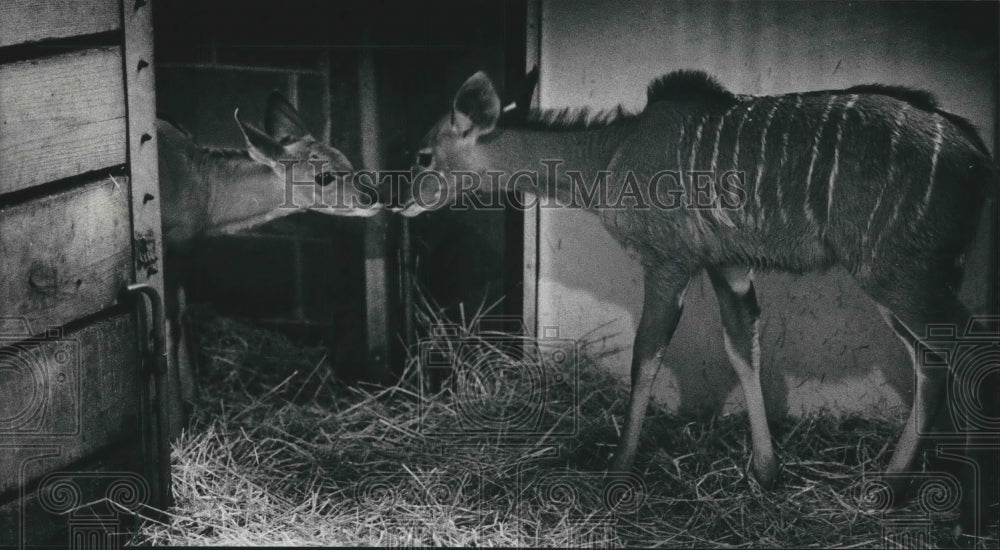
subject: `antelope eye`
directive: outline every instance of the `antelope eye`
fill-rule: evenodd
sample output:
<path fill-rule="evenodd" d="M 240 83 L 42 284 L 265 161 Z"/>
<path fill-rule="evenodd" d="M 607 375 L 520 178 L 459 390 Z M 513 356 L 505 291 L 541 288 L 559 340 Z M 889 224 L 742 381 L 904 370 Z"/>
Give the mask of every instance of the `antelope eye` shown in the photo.
<path fill-rule="evenodd" d="M 417 161 L 418 165 L 425 168 L 430 166 L 433 160 L 433 156 L 431 152 L 427 151 L 420 151 L 417 156 Z"/>
<path fill-rule="evenodd" d="M 333 182 L 337 179 L 337 174 L 330 172 L 324 172 L 319 174 L 315 178 L 315 183 L 321 186 L 325 186 Z"/>

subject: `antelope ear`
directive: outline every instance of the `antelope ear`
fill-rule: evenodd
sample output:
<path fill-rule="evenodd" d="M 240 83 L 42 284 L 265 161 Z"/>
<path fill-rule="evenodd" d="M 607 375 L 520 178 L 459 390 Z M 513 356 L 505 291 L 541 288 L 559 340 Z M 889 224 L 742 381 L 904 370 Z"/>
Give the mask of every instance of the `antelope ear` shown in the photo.
<path fill-rule="evenodd" d="M 297 139 L 310 133 L 296 110 L 281 93 L 274 91 L 268 96 L 265 119 L 265 132 L 276 140 L 281 141 L 287 138 Z"/>
<path fill-rule="evenodd" d="M 475 74 L 464 83 L 456 95 L 453 103 L 452 122 L 455 129 L 463 135 L 471 133 L 478 135 L 489 133 L 495 127 L 501 112 L 500 100 L 490 79 L 481 71 Z"/>
<path fill-rule="evenodd" d="M 249 124 L 242 121 L 239 116 L 239 110 L 234 111 L 234 117 L 245 139 L 249 155 L 256 161 L 273 168 L 282 157 L 284 153 L 284 148 L 269 135 Z"/>

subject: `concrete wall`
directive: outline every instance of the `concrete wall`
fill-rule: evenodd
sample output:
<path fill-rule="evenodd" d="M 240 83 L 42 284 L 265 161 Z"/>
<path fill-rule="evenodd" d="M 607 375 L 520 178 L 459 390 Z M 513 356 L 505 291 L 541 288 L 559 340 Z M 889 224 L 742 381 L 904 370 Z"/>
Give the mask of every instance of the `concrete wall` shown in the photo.
<path fill-rule="evenodd" d="M 541 2 L 540 107 L 584 106 L 642 108 L 647 83 L 656 76 L 681 68 L 705 69 L 736 94 L 772 94 L 834 88 L 875 81 L 932 90 L 946 109 L 972 119 L 988 144 L 994 144 L 997 94 L 997 5 L 810 2 L 620 2 L 593 1 Z M 761 320 L 764 391 L 772 415 L 786 410 L 793 415 L 823 407 L 844 411 L 908 403 L 913 372 L 900 344 L 849 275 L 839 269 L 800 277 L 775 272 L 757 276 L 757 291 L 764 312 Z M 627 377 L 632 340 L 642 306 L 641 267 L 606 233 L 596 218 L 584 212 L 544 210 L 540 213 L 538 327 L 558 326 L 562 337 L 587 337 L 607 368 Z M 656 398 L 674 409 L 729 410 L 743 399 L 724 353 L 717 302 L 704 275 L 690 286 L 681 323 L 668 351 L 668 366 L 657 381 Z M 961 297 L 974 311 L 986 310 L 987 270 L 991 247 L 989 219 L 985 215 Z"/>

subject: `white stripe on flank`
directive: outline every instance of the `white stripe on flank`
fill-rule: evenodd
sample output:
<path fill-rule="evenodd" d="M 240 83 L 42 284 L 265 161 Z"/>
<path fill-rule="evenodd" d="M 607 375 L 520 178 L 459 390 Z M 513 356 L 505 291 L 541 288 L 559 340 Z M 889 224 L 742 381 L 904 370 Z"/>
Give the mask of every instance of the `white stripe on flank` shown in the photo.
<path fill-rule="evenodd" d="M 801 95 L 796 95 L 796 100 L 795 107 L 789 115 L 788 126 L 785 131 L 782 138 L 782 147 L 779 161 L 778 172 L 778 176 L 775 182 L 776 194 L 776 202 L 783 223 L 787 223 L 788 219 L 787 212 L 782 203 L 783 194 L 782 189 L 782 182 L 781 180 L 787 159 L 787 153 L 789 136 L 794 118 L 803 103 L 803 99 Z"/>
<path fill-rule="evenodd" d="M 822 132 L 828 119 L 833 104 L 837 96 L 830 95 L 825 107 L 815 134 L 813 141 L 812 153 L 806 179 L 803 206 L 803 211 L 808 222 L 814 222 L 814 215 L 809 203 L 810 196 L 811 180 L 814 168 L 819 152 L 820 140 L 822 136 Z"/>
<path fill-rule="evenodd" d="M 767 135 L 777 109 L 784 99 L 782 95 L 777 101 L 767 115 L 763 131 L 761 135 L 761 152 L 754 183 L 754 189 L 755 201 L 758 211 L 757 227 L 763 226 L 764 210 L 762 205 L 759 191 L 766 161 Z"/>
<path fill-rule="evenodd" d="M 681 124 L 681 134 L 677 138 L 677 169 L 684 173 L 684 164 L 681 160 L 681 148 L 684 144 L 684 122 L 682 119 Z"/>
<path fill-rule="evenodd" d="M 706 118 L 700 121 L 697 127 L 693 141 L 689 163 L 689 170 L 695 170 L 695 164 L 697 152 L 702 135 L 704 125 L 708 119 Z"/>
<path fill-rule="evenodd" d="M 733 170 L 738 172 L 739 168 L 739 160 L 742 131 L 745 124 L 750 114 L 760 101 L 753 101 L 747 108 L 743 115 L 737 128 L 735 139 L 735 144 L 732 162 Z M 747 220 L 749 216 L 747 205 L 743 205 L 743 219 Z"/>
<path fill-rule="evenodd" d="M 678 167 L 678 171 L 680 172 L 680 177 L 681 183 L 683 186 L 684 178 L 684 168 L 682 160 L 682 152 L 681 152 L 685 135 L 685 121 L 681 120 L 680 131 L 676 145 L 676 155 Z"/>
<path fill-rule="evenodd" d="M 934 147 L 931 162 L 931 168 L 928 186 L 916 219 L 921 219 L 929 206 L 935 179 L 937 163 L 939 156 L 943 140 L 943 127 L 939 116 L 935 114 L 935 134 L 933 143 Z"/>
<path fill-rule="evenodd" d="M 721 138 L 721 134 L 725 123 L 726 117 L 735 109 L 737 105 L 732 105 L 723 115 L 718 126 L 716 134 L 714 147 L 710 165 L 710 171 L 714 176 L 717 166 L 717 162 L 719 151 L 719 146 Z"/>
<path fill-rule="evenodd" d="M 695 191 L 696 187 L 696 176 L 693 172 L 696 170 L 695 165 L 696 157 L 704 126 L 707 120 L 707 117 L 700 120 L 696 128 L 691 147 L 691 152 L 688 165 L 688 170 L 692 172 L 689 192 L 692 200 L 696 200 L 697 194 Z M 697 221 L 699 228 L 703 231 L 706 229 L 704 217 L 700 214 L 700 210 L 696 210 L 694 216 Z"/>
<path fill-rule="evenodd" d="M 903 103 L 895 117 L 890 146 L 888 177 L 879 195 L 870 217 L 865 237 L 866 241 L 871 232 L 871 226 L 886 189 L 896 184 L 898 145 L 901 138 L 905 115 L 909 108 L 909 104 Z M 900 198 L 894 206 L 889 219 L 878 236 L 871 250 L 871 259 L 874 261 L 882 241 L 897 218 L 902 203 L 906 198 L 906 194 L 902 192 Z"/>
<path fill-rule="evenodd" d="M 893 184 L 895 179 L 896 165 L 896 158 L 900 136 L 900 128 L 903 122 L 903 117 L 909 105 L 904 103 L 901 108 L 896 114 L 891 134 L 889 154 L 889 162 L 886 180 L 881 187 L 874 206 L 870 214 L 865 232 L 863 238 L 862 247 L 866 246 L 870 236 L 873 221 L 879 208 L 886 189 Z"/>
<path fill-rule="evenodd" d="M 759 101 L 754 101 L 747 109 L 742 117 L 737 129 L 735 145 L 733 157 L 733 169 L 738 170 L 739 157 L 740 153 L 740 141 L 743 127 L 748 117 Z"/>
<path fill-rule="evenodd" d="M 839 146 L 841 142 L 843 134 L 843 130 L 850 110 L 858 99 L 857 95 L 852 94 L 842 110 L 842 116 L 839 122 L 835 141 L 833 165 L 828 182 L 828 201 L 827 205 L 824 232 L 830 224 L 830 219 L 834 190 L 839 168 Z"/>
<path fill-rule="evenodd" d="M 725 124 L 726 117 L 735 109 L 737 105 L 733 105 L 724 113 L 717 128 L 713 152 L 710 163 L 710 172 L 712 180 L 709 188 L 711 205 L 713 205 L 713 210 L 717 208 L 721 208 L 721 201 L 718 200 L 718 195 L 715 188 L 719 179 L 716 174 L 717 162 L 722 131 Z M 721 220 L 719 213 L 713 212 L 713 216 L 717 219 Z"/>

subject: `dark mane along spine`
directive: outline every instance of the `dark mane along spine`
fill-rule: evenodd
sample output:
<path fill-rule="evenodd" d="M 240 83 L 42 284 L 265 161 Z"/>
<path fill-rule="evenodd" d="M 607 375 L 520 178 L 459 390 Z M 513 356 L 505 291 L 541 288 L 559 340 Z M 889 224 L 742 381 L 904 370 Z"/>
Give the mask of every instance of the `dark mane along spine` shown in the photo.
<path fill-rule="evenodd" d="M 844 93 L 873 94 L 891 97 L 905 102 L 918 109 L 938 114 L 960 129 L 977 149 L 981 153 L 987 157 L 991 156 L 988 149 L 982 140 L 976 127 L 967 119 L 958 115 L 943 110 L 935 97 L 931 92 L 897 85 L 875 84 L 865 84 L 853 86 L 844 90 Z"/>
<path fill-rule="evenodd" d="M 503 120 L 503 127 L 513 129 L 554 131 L 580 131 L 606 127 L 621 121 L 626 121 L 636 116 L 620 105 L 614 108 L 603 110 L 595 110 L 584 107 L 580 108 L 571 107 L 541 110 L 534 109 L 530 110 L 521 117 L 513 117 Z"/>
<path fill-rule="evenodd" d="M 850 87 L 843 91 L 843 93 L 858 94 L 871 94 L 889 96 L 908 103 L 919 109 L 927 111 L 939 111 L 939 104 L 933 94 L 927 91 L 910 88 L 896 85 L 874 84 L 864 84 Z"/>
<path fill-rule="evenodd" d="M 679 101 L 690 101 L 695 100 L 717 102 L 728 106 L 739 102 L 737 96 L 727 90 L 715 79 L 703 71 L 691 70 L 678 70 L 670 73 L 653 80 L 647 88 L 647 105 L 660 101 L 670 100 Z"/>

